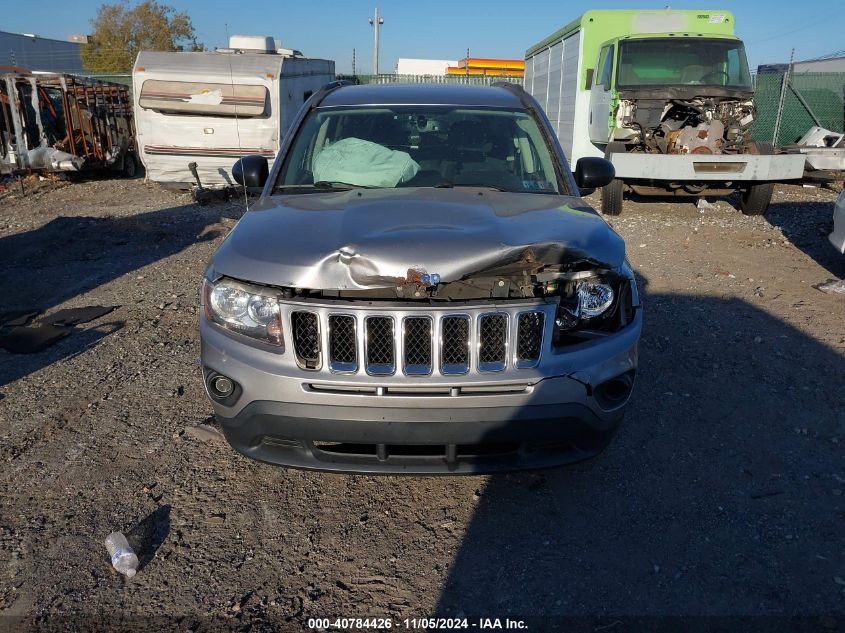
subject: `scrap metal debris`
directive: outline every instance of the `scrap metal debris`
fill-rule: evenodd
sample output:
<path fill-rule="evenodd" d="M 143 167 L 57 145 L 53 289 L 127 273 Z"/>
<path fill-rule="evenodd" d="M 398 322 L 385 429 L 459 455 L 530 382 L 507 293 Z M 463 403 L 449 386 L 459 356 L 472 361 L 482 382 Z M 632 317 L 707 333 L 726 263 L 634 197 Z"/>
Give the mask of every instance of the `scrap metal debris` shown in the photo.
<path fill-rule="evenodd" d="M 68 336 L 72 331 L 68 328 L 53 325 L 48 323 L 37 323 L 30 326 L 16 326 L 0 332 L 0 348 L 15 354 L 26 354 L 39 352 Z"/>
<path fill-rule="evenodd" d="M 0 174 L 14 174 L 32 171 L 76 172 L 86 169 L 126 169 L 129 164 L 134 168 L 134 130 L 128 86 L 57 74 L 32 74 L 20 72 L 0 74 Z"/>
<path fill-rule="evenodd" d="M 27 354 L 40 352 L 73 333 L 74 326 L 92 321 L 114 311 L 118 306 L 90 306 L 88 307 L 63 309 L 39 319 L 36 323 L 30 325 L 31 320 L 40 312 L 36 310 L 21 310 L 12 312 L 0 313 L 0 348 L 15 354 Z"/>
<path fill-rule="evenodd" d="M 818 290 L 825 293 L 841 294 L 845 295 L 845 279 L 841 280 L 829 280 L 828 282 L 813 286 Z"/>

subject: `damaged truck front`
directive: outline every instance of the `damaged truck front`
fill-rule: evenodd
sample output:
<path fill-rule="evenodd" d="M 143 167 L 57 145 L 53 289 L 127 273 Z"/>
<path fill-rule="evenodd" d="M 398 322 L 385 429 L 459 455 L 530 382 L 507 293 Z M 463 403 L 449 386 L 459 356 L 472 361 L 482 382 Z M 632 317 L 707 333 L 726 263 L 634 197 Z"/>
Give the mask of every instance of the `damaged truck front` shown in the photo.
<path fill-rule="evenodd" d="M 739 190 L 741 210 L 747 214 L 763 214 L 770 203 L 774 182 L 802 178 L 804 165 L 793 156 L 777 155 L 770 143 L 753 140 L 750 127 L 754 119 L 753 90 L 743 43 L 733 35 L 734 19 L 728 11 L 591 11 L 527 52 L 526 86 L 552 111 L 562 142 L 571 144 L 573 156 L 604 155 L 615 164 L 617 179 L 602 190 L 602 211 L 612 216 L 621 213 L 624 191 L 694 195 L 719 194 Z"/>
<path fill-rule="evenodd" d="M 207 393 L 229 442 L 245 455 L 280 464 L 311 468 L 373 472 L 480 472 L 566 464 L 598 455 L 621 421 L 633 387 L 642 317 L 636 286 L 621 237 L 579 197 L 578 187 L 595 188 L 613 179 L 612 165 L 600 157 L 583 159 L 572 173 L 537 102 L 518 87 L 415 86 L 333 86 L 315 95 L 299 116 L 269 175 L 263 157 L 245 157 L 232 169 L 236 180 L 250 187 L 265 185 L 261 201 L 243 217 L 212 258 L 202 286 L 202 362 Z"/>
<path fill-rule="evenodd" d="M 31 172 L 79 172 L 85 170 L 118 170 L 131 177 L 135 174 L 137 165 L 134 152 L 134 131 L 128 86 L 93 80 L 71 75 L 39 73 L 33 75 L 18 68 L 18 72 L 0 74 L 0 174 L 15 174 Z"/>

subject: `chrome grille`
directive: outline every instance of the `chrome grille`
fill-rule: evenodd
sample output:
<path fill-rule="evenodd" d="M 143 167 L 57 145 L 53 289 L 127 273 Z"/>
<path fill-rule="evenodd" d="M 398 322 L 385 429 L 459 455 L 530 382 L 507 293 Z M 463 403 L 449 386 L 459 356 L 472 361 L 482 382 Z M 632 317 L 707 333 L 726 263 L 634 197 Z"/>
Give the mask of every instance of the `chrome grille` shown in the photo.
<path fill-rule="evenodd" d="M 541 362 L 546 339 L 544 332 L 554 318 L 556 306 L 542 302 L 527 304 L 497 305 L 493 308 L 471 305 L 459 308 L 462 312 L 450 312 L 447 306 L 382 307 L 371 304 L 364 305 L 282 304 L 284 319 L 289 326 L 286 336 L 298 367 L 309 371 L 356 375 L 365 373 L 371 376 L 441 377 L 437 384 L 450 384 L 443 377 L 471 376 L 494 371 L 502 374 L 497 380 L 505 380 L 508 374 L 537 367 Z M 384 385 L 392 390 L 399 385 L 392 382 Z"/>
<path fill-rule="evenodd" d="M 483 314 L 479 319 L 479 371 L 500 371 L 505 368 L 507 352 L 507 314 Z"/>
<path fill-rule="evenodd" d="M 358 368 L 358 361 L 356 329 L 356 322 L 354 317 L 350 315 L 330 315 L 328 319 L 329 335 L 329 362 L 331 370 L 337 372 L 355 372 Z"/>
<path fill-rule="evenodd" d="M 291 314 L 292 332 L 295 352 L 299 363 L 309 369 L 317 369 L 320 364 L 320 339 L 318 315 L 312 312 L 296 311 Z"/>
<path fill-rule="evenodd" d="M 446 374 L 463 374 L 468 372 L 469 368 L 470 336 L 470 318 L 466 316 L 445 316 L 441 322 L 441 373 Z"/>
<path fill-rule="evenodd" d="M 430 317 L 408 317 L 404 319 L 403 343 L 404 365 L 404 372 L 409 375 L 429 375 L 432 370 L 432 321 Z"/>
<path fill-rule="evenodd" d="M 518 367 L 532 367 L 539 361 L 542 346 L 545 315 L 541 312 L 524 312 L 519 315 L 518 320 L 516 339 L 516 362 Z"/>
<path fill-rule="evenodd" d="M 394 322 L 391 317 L 383 316 L 370 316 L 365 319 L 366 335 L 366 371 L 373 375 L 392 375 L 395 371 L 394 326 Z"/>

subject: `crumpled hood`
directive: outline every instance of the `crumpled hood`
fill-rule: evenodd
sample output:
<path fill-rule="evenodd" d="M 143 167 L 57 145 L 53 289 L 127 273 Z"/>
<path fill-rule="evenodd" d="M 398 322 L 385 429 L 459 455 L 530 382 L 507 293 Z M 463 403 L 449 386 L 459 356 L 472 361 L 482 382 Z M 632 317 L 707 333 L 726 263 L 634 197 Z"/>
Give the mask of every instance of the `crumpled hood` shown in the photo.
<path fill-rule="evenodd" d="M 475 274 L 504 269 L 536 270 L 544 265 L 555 265 L 587 261 L 601 267 L 616 268 L 624 264 L 624 240 L 579 198 L 538 194 L 515 194 L 472 188 L 449 189 L 409 188 L 368 190 L 276 196 L 264 200 L 243 216 L 213 257 L 212 267 L 215 274 L 270 285 L 326 290 L 368 289 L 394 286 L 408 279 L 410 270 L 440 275 L 442 282 L 456 281 Z"/>

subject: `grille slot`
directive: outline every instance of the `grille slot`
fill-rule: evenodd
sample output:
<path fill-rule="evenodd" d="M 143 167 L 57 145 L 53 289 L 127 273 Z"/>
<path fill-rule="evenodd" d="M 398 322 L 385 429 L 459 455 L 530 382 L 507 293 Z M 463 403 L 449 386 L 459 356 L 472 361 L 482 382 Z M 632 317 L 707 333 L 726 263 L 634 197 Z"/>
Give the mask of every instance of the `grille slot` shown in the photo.
<path fill-rule="evenodd" d="M 320 365 L 320 339 L 319 322 L 317 314 L 312 312 L 298 311 L 291 313 L 292 331 L 294 347 L 298 363 L 304 368 L 314 370 L 318 369 Z"/>
<path fill-rule="evenodd" d="M 373 375 L 391 375 L 395 373 L 395 355 L 394 322 L 391 317 L 383 316 L 370 316 L 365 319 L 366 341 L 366 372 Z"/>
<path fill-rule="evenodd" d="M 469 368 L 470 334 L 470 320 L 468 316 L 445 316 L 441 322 L 441 373 L 448 375 L 456 375 L 468 373 Z"/>
<path fill-rule="evenodd" d="M 403 341 L 404 367 L 405 373 L 409 375 L 429 375 L 432 370 L 432 321 L 430 317 L 406 317 L 404 321 Z"/>
<path fill-rule="evenodd" d="M 534 367 L 539 361 L 542 347 L 544 325 L 544 312 L 533 312 L 519 313 L 516 338 L 516 364 L 518 368 Z"/>
<path fill-rule="evenodd" d="M 355 317 L 348 315 L 330 315 L 328 319 L 329 335 L 329 364 L 332 371 L 343 373 L 355 373 L 358 368 L 358 359 Z"/>
<path fill-rule="evenodd" d="M 502 371 L 506 365 L 507 343 L 507 314 L 496 313 L 482 315 L 479 319 L 478 331 L 479 335 L 479 371 Z"/>

